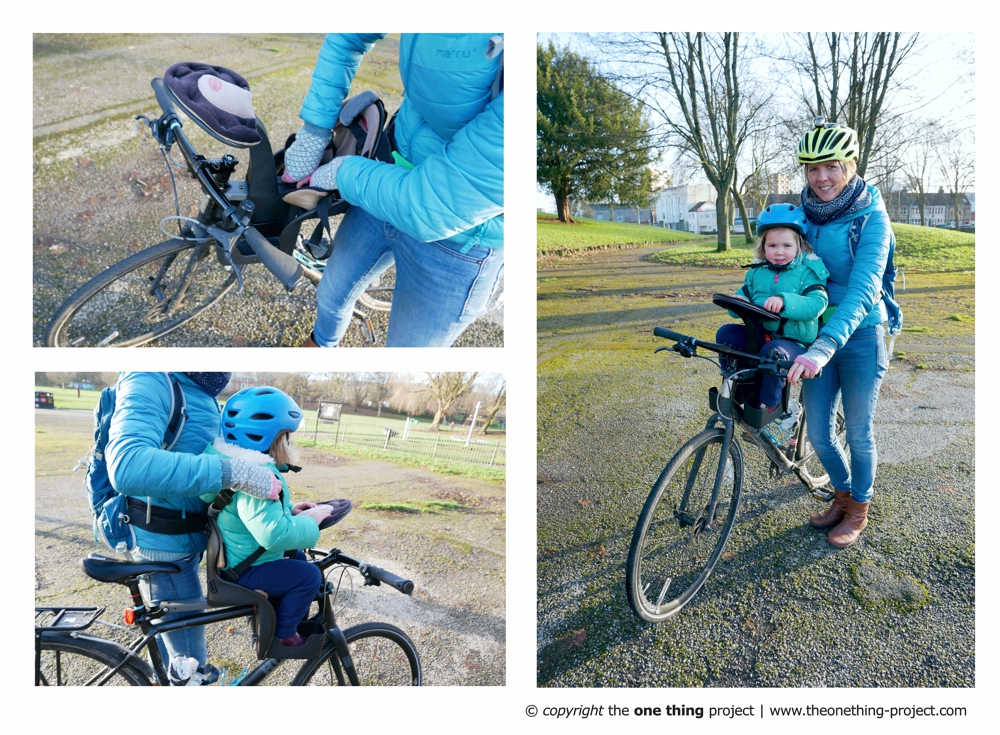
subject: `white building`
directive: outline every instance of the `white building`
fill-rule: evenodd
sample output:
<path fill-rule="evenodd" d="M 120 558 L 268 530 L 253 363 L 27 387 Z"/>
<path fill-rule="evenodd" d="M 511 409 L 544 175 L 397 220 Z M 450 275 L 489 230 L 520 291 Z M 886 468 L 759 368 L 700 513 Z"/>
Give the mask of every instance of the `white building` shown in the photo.
<path fill-rule="evenodd" d="M 707 184 L 677 186 L 658 191 L 654 205 L 658 225 L 674 229 L 687 229 L 687 215 L 692 206 L 701 202 L 715 200 L 716 194 L 714 186 Z"/>
<path fill-rule="evenodd" d="M 717 231 L 717 219 L 716 206 L 714 201 L 701 201 L 695 203 L 685 214 L 686 229 L 691 232 L 700 233 L 712 232 Z"/>

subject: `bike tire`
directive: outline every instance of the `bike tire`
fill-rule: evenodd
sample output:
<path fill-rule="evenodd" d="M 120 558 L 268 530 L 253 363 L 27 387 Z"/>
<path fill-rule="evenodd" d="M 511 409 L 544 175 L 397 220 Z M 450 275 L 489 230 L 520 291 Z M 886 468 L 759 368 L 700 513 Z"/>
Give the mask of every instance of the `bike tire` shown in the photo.
<path fill-rule="evenodd" d="M 799 437 L 792 460 L 797 463 L 802 462 L 799 471 L 799 480 L 811 490 L 821 488 L 830 482 L 829 475 L 817 456 L 808 439 L 808 415 L 800 420 L 800 426 L 797 432 Z M 844 417 L 842 404 L 837 409 L 837 423 L 836 436 L 844 452 L 849 464 L 849 448 L 846 442 L 846 422 Z"/>
<path fill-rule="evenodd" d="M 138 665 L 130 661 L 125 663 L 108 681 L 101 683 L 105 674 L 129 655 L 124 650 L 105 640 L 88 636 L 43 635 L 41 646 L 41 662 L 42 686 L 152 686 L 150 679 Z"/>
<path fill-rule="evenodd" d="M 175 239 L 160 243 L 135 254 L 112 266 L 83 285 L 62 304 L 50 321 L 45 343 L 51 347 L 130 347 L 142 345 L 167 334 L 182 326 L 226 295 L 236 283 L 236 273 L 218 267 L 213 250 L 215 245 L 194 243 Z M 175 304 L 185 282 L 188 284 L 179 301 L 180 307 L 170 308 Z"/>
<path fill-rule="evenodd" d="M 387 623 L 364 623 L 344 630 L 344 634 L 362 686 L 421 686 L 422 674 L 418 653 L 413 643 L 403 631 Z M 340 660 L 332 643 L 328 641 L 319 657 L 304 664 L 292 682 L 292 686 L 350 686 Z"/>
<path fill-rule="evenodd" d="M 735 439 L 730 443 L 729 454 L 731 473 L 727 468 L 712 519 L 708 521 L 710 502 L 718 469 L 724 429 L 716 427 L 701 432 L 686 443 L 667 464 L 649 493 L 633 534 L 626 567 L 626 593 L 630 607 L 637 616 L 648 622 L 659 623 L 676 614 L 689 603 L 711 574 L 731 533 L 738 511 L 744 473 L 742 451 Z"/>

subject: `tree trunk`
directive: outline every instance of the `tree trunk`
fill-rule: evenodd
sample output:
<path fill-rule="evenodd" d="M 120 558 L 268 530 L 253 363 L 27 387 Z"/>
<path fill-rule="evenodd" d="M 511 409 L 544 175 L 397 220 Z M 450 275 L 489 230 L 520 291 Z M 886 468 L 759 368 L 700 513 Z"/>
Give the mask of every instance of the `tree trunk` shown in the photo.
<path fill-rule="evenodd" d="M 565 223 L 574 223 L 571 214 L 569 198 L 565 191 L 557 191 L 555 194 L 557 208 L 558 220 Z"/>
<path fill-rule="evenodd" d="M 431 431 L 439 431 L 439 426 L 445 413 L 441 410 L 436 410 L 433 421 L 431 427 Z"/>
<path fill-rule="evenodd" d="M 722 188 L 723 194 L 716 199 L 717 225 L 717 252 L 725 252 L 731 250 L 730 234 L 729 227 L 729 204 L 728 191 Z"/>
<path fill-rule="evenodd" d="M 751 230 L 749 220 L 746 209 L 744 200 L 739 191 L 734 188 L 733 191 L 733 195 L 736 201 L 743 224 L 746 243 L 751 244 L 755 241 L 754 240 Z"/>

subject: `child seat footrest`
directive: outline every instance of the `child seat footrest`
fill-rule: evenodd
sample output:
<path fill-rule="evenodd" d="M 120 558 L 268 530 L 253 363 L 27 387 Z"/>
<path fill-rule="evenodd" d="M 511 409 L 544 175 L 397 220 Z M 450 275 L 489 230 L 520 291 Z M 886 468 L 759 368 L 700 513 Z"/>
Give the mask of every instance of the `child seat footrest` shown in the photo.
<path fill-rule="evenodd" d="M 783 413 L 780 403 L 773 411 L 769 412 L 765 409 L 757 409 L 747 406 L 744 409 L 744 422 L 753 427 L 759 429 L 768 424 L 775 419 L 779 418 Z"/>
<path fill-rule="evenodd" d="M 264 658 L 287 659 L 314 659 L 319 657 L 326 640 L 326 632 L 321 623 L 317 622 L 301 622 L 296 629 L 299 634 L 307 638 L 307 642 L 301 647 L 287 647 L 281 644 L 281 640 L 275 636 L 268 647 Z"/>

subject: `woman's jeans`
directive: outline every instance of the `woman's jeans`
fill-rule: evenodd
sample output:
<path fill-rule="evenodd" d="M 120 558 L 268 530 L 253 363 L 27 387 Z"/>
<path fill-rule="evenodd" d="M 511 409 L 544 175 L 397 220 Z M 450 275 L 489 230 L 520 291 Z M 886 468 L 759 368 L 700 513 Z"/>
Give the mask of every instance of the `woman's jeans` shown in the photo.
<path fill-rule="evenodd" d="M 265 591 L 276 613 L 276 625 L 275 636 L 280 639 L 287 638 L 295 635 L 298 623 L 307 615 L 311 603 L 318 593 L 323 575 L 317 566 L 308 562 L 303 552 L 298 550 L 295 559 L 284 558 L 250 567 L 237 580 L 237 584 L 252 589 Z"/>
<path fill-rule="evenodd" d="M 333 347 L 338 344 L 351 322 L 353 308 L 358 298 L 375 278 L 395 263 L 396 276 L 386 344 L 390 347 L 449 347 L 474 320 L 485 313 L 503 270 L 503 250 L 474 247 L 462 254 L 459 246 L 445 241 L 419 242 L 354 205 L 345 215 L 334 236 L 334 247 L 317 290 L 317 316 L 312 337 L 319 346 Z"/>
<path fill-rule="evenodd" d="M 773 339 L 765 344 L 757 351 L 760 356 L 767 356 L 772 350 L 776 351 L 779 360 L 793 360 L 805 352 L 805 348 L 796 342 L 782 338 Z M 785 379 L 768 373 L 763 373 L 759 401 L 766 406 L 776 406 L 781 403 L 781 396 L 785 383 Z M 725 324 L 717 331 L 716 342 L 720 344 L 725 344 L 746 352 L 746 326 L 739 324 Z M 759 343 L 763 342 L 764 331 L 760 329 Z"/>
<path fill-rule="evenodd" d="M 199 572 L 201 554 L 195 554 L 173 562 L 182 569 L 176 573 L 153 573 L 139 583 L 145 598 L 151 601 L 200 602 L 207 606 Z M 159 635 L 157 639 L 165 664 L 169 666 L 169 661 L 178 656 L 188 656 L 197 659 L 200 667 L 206 666 L 207 654 L 204 626 L 198 626 Z M 184 618 L 194 613 L 188 612 L 166 613 L 157 622 L 167 622 Z M 132 557 L 137 561 L 148 561 L 134 552 Z"/>
<path fill-rule="evenodd" d="M 822 370 L 821 376 L 803 381 L 803 399 L 808 419 L 808 436 L 835 489 L 849 491 L 856 502 L 869 502 L 872 496 L 877 458 L 873 422 L 880 386 L 887 368 L 887 358 L 883 325 L 857 329 Z M 851 451 L 849 465 L 843 448 L 836 439 L 836 408 L 842 398 L 846 425 L 846 439 Z"/>

